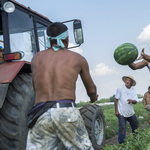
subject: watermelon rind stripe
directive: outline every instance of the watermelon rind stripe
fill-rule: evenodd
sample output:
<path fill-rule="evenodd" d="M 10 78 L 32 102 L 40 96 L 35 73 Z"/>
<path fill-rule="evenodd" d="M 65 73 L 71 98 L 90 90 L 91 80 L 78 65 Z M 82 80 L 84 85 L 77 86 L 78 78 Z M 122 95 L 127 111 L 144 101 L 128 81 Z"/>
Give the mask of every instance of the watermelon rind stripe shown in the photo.
<path fill-rule="evenodd" d="M 114 58 L 116 61 L 118 63 L 122 65 L 128 65 L 135 61 L 136 57 L 137 59 L 138 54 L 138 50 L 135 45 L 134 45 L 131 43 L 125 43 L 117 47 L 114 53 Z"/>

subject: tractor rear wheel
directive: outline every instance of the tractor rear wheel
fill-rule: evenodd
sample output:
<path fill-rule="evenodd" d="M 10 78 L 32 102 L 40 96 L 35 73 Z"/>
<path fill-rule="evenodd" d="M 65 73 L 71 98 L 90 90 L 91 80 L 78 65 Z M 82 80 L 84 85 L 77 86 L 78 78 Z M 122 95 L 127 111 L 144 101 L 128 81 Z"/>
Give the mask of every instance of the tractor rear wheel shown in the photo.
<path fill-rule="evenodd" d="M 34 104 L 34 92 L 32 84 L 32 75 L 28 73 L 24 74 L 17 75 L 10 85 L 9 85 L 7 93 L 3 106 L 0 110 L 0 149 L 5 150 L 25 150 L 26 146 L 26 140 L 28 131 L 27 124 L 27 114 Z"/>
<path fill-rule="evenodd" d="M 95 104 L 87 104 L 89 105 L 84 105 L 80 110 L 81 115 L 85 123 L 86 128 L 89 135 L 89 137 L 93 146 L 94 150 L 100 150 L 103 146 L 104 144 L 106 131 L 105 130 L 105 118 L 103 114 L 103 112 L 101 108 L 101 107 Z"/>

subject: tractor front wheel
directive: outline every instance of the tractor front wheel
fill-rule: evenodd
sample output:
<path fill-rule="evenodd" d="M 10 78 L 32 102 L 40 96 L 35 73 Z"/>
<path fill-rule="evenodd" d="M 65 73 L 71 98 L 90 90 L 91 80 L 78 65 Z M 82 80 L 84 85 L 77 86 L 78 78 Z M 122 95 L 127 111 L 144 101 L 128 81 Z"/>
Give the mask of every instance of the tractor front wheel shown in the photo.
<path fill-rule="evenodd" d="M 25 150 L 26 146 L 26 140 L 28 131 L 27 124 L 27 114 L 34 104 L 34 92 L 32 84 L 32 75 L 28 73 L 24 74 L 17 75 L 10 85 L 9 85 L 7 93 L 3 106 L 0 110 L 0 149 L 5 150 Z"/>
<path fill-rule="evenodd" d="M 100 150 L 103 146 L 104 144 L 106 131 L 105 130 L 105 118 L 103 114 L 103 112 L 100 106 L 99 106 L 95 104 L 87 104 L 89 105 L 84 105 L 80 110 L 81 115 L 85 123 L 85 126 L 89 135 L 89 137 L 93 146 L 94 150 Z"/>

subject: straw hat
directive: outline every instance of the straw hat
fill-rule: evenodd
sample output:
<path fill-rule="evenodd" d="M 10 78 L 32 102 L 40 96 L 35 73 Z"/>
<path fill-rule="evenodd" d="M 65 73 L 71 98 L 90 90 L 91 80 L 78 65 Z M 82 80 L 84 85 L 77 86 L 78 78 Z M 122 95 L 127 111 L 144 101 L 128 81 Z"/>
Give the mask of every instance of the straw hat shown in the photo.
<path fill-rule="evenodd" d="M 130 76 L 123 76 L 122 79 L 124 82 L 125 84 L 126 78 L 129 78 L 133 81 L 132 86 L 135 86 L 136 84 L 136 82 L 133 77 L 129 75 Z"/>

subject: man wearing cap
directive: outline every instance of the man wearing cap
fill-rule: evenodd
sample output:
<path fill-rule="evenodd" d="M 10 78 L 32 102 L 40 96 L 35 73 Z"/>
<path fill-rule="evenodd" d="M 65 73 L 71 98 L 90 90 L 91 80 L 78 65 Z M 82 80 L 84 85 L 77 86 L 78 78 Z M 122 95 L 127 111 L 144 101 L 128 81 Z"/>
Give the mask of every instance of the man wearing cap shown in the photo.
<path fill-rule="evenodd" d="M 143 101 L 144 108 L 148 111 L 149 117 L 148 123 L 150 124 L 150 85 L 148 88 L 148 91 L 144 94 Z M 146 100 L 146 105 L 145 103 Z"/>
<path fill-rule="evenodd" d="M 62 142 L 68 150 L 94 150 L 85 127 L 84 122 L 81 115 L 79 111 L 76 107 L 75 100 L 75 95 L 76 81 L 79 75 L 80 75 L 86 89 L 87 93 L 90 98 L 91 102 L 95 102 L 98 96 L 96 91 L 96 87 L 90 75 L 89 70 L 88 64 L 85 58 L 79 54 L 68 50 L 67 48 L 69 43 L 68 28 L 62 23 L 57 22 L 51 24 L 47 29 L 48 40 L 47 45 L 49 49 L 40 52 L 36 54 L 33 58 L 31 63 L 32 75 L 32 79 L 35 92 L 35 105 L 33 109 L 28 113 L 29 119 L 28 125 L 29 131 L 27 141 L 27 146 L 26 150 L 56 150 L 60 142 Z"/>
<path fill-rule="evenodd" d="M 127 120 L 129 122 L 132 129 L 132 132 L 135 133 L 135 129 L 139 128 L 138 127 L 138 120 L 133 109 L 133 108 L 132 104 L 136 104 L 138 99 L 135 89 L 131 86 L 135 86 L 137 84 L 132 76 L 125 76 L 121 78 L 125 84 L 118 88 L 115 97 L 115 114 L 118 118 L 119 125 L 118 140 L 120 144 L 124 142 L 124 139 L 126 135 L 126 124 Z"/>

